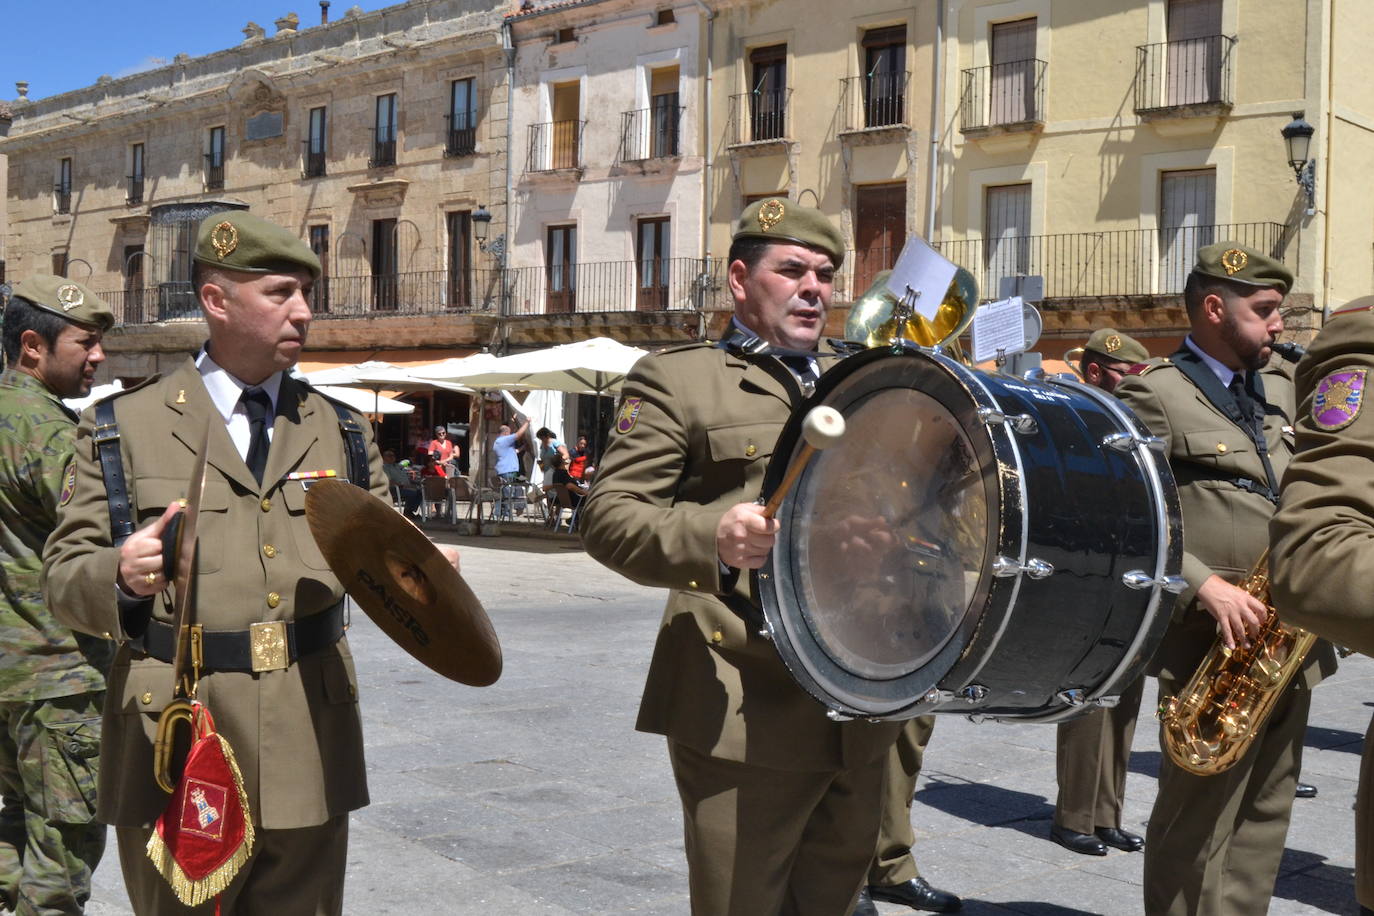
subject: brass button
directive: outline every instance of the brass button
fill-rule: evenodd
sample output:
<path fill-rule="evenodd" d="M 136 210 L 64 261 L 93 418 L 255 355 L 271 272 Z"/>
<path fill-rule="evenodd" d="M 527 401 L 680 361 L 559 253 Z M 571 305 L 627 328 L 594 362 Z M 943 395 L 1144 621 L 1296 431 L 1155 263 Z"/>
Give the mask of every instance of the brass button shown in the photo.
<path fill-rule="evenodd" d="M 690 580 L 688 583 L 688 587 L 692 589 L 698 589 L 699 587 L 697 580 Z"/>
<path fill-rule="evenodd" d="M 712 634 L 711 641 L 716 644 L 720 644 L 723 640 L 723 634 L 720 629 L 716 629 Z"/>
<path fill-rule="evenodd" d="M 151 692 L 144 692 L 140 698 L 141 702 L 145 705 L 150 705 L 152 701 L 152 696 Z"/>
<path fill-rule="evenodd" d="M 1227 447 L 1225 443 L 1217 443 L 1216 449 L 1218 453 L 1224 453 L 1227 451 Z"/>
<path fill-rule="evenodd" d="M 745 450 L 746 457 L 753 457 L 757 453 L 757 449 L 754 444 L 750 443 Z"/>
<path fill-rule="evenodd" d="M 276 608 L 280 603 L 280 595 L 275 592 L 269 592 L 266 598 L 267 605 L 271 608 Z"/>
<path fill-rule="evenodd" d="M 277 553 L 277 550 L 273 544 L 265 544 L 262 549 L 264 555 L 270 559 L 275 557 Z"/>
<path fill-rule="evenodd" d="M 106 640 L 113 641 L 113 637 L 111 633 L 107 631 L 102 634 L 102 637 Z"/>
<path fill-rule="evenodd" d="M 357 695 L 357 690 L 355 685 L 350 683 L 348 689 L 349 695 L 351 699 L 356 699 Z"/>
<path fill-rule="evenodd" d="M 264 497 L 261 501 L 260 505 L 263 512 L 269 512 L 272 506 L 271 499 Z"/>

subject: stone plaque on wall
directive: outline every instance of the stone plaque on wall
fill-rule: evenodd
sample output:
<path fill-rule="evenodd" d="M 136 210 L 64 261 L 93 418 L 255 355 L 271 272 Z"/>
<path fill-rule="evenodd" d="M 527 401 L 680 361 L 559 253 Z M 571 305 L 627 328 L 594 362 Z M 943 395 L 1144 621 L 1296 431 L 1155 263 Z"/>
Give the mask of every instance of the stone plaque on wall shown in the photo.
<path fill-rule="evenodd" d="M 246 139 L 251 141 L 268 139 L 281 136 L 283 132 L 283 114 L 279 112 L 264 112 L 248 119 L 246 123 Z"/>

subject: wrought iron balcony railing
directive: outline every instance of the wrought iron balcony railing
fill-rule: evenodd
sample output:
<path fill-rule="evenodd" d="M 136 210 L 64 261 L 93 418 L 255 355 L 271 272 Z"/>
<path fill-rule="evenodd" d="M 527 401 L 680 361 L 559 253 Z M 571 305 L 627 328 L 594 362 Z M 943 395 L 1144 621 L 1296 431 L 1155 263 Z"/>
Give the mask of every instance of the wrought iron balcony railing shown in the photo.
<path fill-rule="evenodd" d="M 58 184 L 54 186 L 54 199 L 55 209 L 58 214 L 65 214 L 70 213 L 71 207 L 71 191 L 70 186 Z"/>
<path fill-rule="evenodd" d="M 646 311 L 690 311 L 698 308 L 727 309 L 732 305 L 722 279 L 723 259 L 656 258 L 634 261 L 572 263 L 557 266 L 475 269 L 459 272 L 442 270 L 373 275 L 323 277 L 316 285 L 311 299 L 316 319 L 454 314 L 472 312 L 512 315 Z M 120 324 L 133 325 L 201 318 L 190 282 L 171 282 L 151 287 L 122 289 L 99 294 L 110 303 Z"/>
<path fill-rule="evenodd" d="M 1206 105 L 1230 106 L 1233 102 L 1232 53 L 1237 39 L 1223 34 L 1205 37 L 1138 46 L 1134 111 L 1139 114 Z"/>
<path fill-rule="evenodd" d="M 312 148 L 312 141 L 304 141 L 306 149 L 304 154 L 303 176 L 307 178 L 324 177 L 327 173 L 327 162 L 326 153 L 323 148 Z"/>
<path fill-rule="evenodd" d="M 397 146 L 396 140 L 394 139 L 378 140 L 374 139 L 372 155 L 369 160 L 369 167 L 373 168 L 393 166 L 396 164 Z"/>
<path fill-rule="evenodd" d="M 937 246 L 943 255 L 974 273 L 984 300 L 997 297 L 1000 278 L 1021 274 L 1044 276 L 1046 298 L 1059 300 L 1180 294 L 1200 247 L 1222 240 L 1233 240 L 1283 259 L 1284 226 L 1270 222 L 1246 223 L 1078 233 L 947 241 Z"/>
<path fill-rule="evenodd" d="M 680 156 L 680 125 L 685 106 L 673 105 L 659 105 L 649 108 L 622 112 L 622 139 L 620 155 L 620 161 L 638 161 Z"/>
<path fill-rule="evenodd" d="M 898 72 L 881 72 L 841 79 L 845 114 L 845 129 L 850 131 L 884 127 L 906 126 L 907 110 L 907 94 L 910 74 L 906 71 Z"/>
<path fill-rule="evenodd" d="M 465 113 L 456 117 L 450 114 L 445 116 L 448 125 L 445 149 L 445 157 L 456 157 L 474 154 L 476 150 L 476 118 L 475 113 Z"/>
<path fill-rule="evenodd" d="M 789 115 L 791 88 L 742 93 L 730 96 L 730 115 L 733 126 L 733 145 L 790 139 L 791 126 Z"/>
<path fill-rule="evenodd" d="M 1040 123 L 1045 121 L 1044 98 L 1044 78 L 1047 65 L 1044 60 L 1028 59 L 964 70 L 961 103 L 961 130 L 966 131 Z"/>
<path fill-rule="evenodd" d="M 587 122 L 580 120 L 563 120 L 530 125 L 526 172 L 541 172 L 581 168 L 581 159 L 582 133 Z"/>
<path fill-rule="evenodd" d="M 225 166 L 223 161 L 218 159 L 211 154 L 206 154 L 205 185 L 206 190 L 223 190 L 225 182 Z"/>
<path fill-rule="evenodd" d="M 127 189 L 126 202 L 130 205 L 137 205 L 142 203 L 144 198 L 144 177 L 141 175 L 132 175 L 127 177 Z"/>

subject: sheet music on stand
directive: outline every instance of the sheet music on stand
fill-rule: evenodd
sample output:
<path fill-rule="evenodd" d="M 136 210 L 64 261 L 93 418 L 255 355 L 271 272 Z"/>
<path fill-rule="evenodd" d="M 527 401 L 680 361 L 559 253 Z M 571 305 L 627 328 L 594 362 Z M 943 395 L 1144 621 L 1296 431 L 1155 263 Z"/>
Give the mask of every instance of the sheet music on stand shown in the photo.
<path fill-rule="evenodd" d="M 916 235 L 910 235 L 886 282 L 886 287 L 900 303 L 906 297 L 915 297 L 908 300 L 913 311 L 930 321 L 934 320 L 959 267 L 942 256 L 923 239 Z"/>
<path fill-rule="evenodd" d="M 975 313 L 972 324 L 972 360 L 976 363 L 992 359 L 1002 360 L 1008 355 L 1024 351 L 1026 347 L 1025 327 L 1023 315 L 1023 300 L 1018 296 L 981 305 Z"/>

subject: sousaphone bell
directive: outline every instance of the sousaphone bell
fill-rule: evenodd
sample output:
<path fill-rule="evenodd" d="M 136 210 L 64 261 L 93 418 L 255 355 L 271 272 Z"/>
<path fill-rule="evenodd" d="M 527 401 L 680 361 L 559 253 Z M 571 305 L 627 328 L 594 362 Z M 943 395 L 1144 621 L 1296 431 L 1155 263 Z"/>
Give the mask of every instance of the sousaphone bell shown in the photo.
<path fill-rule="evenodd" d="M 918 313 L 910 303 L 899 299 L 886 284 L 892 272 L 887 270 L 878 273 L 869 289 L 852 305 L 845 326 L 845 339 L 872 348 L 888 346 L 900 340 L 906 340 L 929 349 L 947 347 L 958 353 L 958 339 L 971 323 L 978 304 L 979 291 L 976 280 L 968 270 L 959 266 L 932 321 Z"/>

